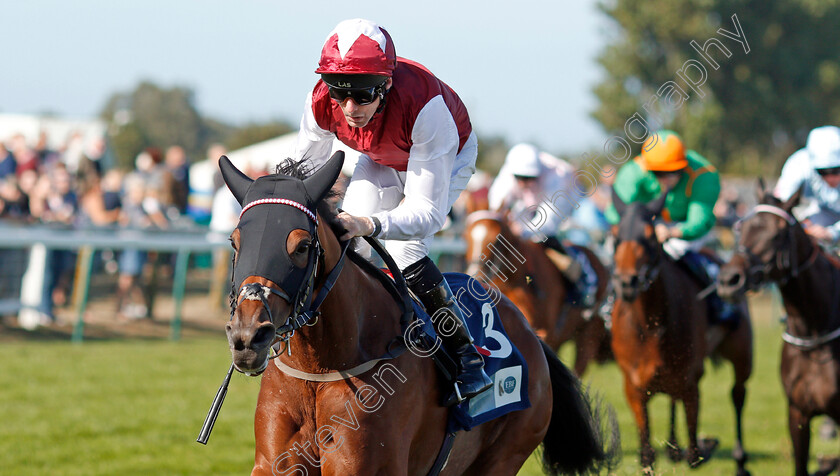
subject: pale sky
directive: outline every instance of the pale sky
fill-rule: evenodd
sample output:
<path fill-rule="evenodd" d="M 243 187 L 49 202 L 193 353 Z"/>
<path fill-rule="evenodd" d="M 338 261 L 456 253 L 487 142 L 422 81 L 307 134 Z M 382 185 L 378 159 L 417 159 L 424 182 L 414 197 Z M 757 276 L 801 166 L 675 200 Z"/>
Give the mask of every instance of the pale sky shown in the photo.
<path fill-rule="evenodd" d="M 129 92 L 144 78 L 165 87 L 184 86 L 192 88 L 200 113 L 236 124 L 277 118 L 298 124 L 305 96 L 318 78 L 314 72 L 325 36 L 343 19 L 361 17 L 377 22 L 391 33 L 398 55 L 420 62 L 455 89 L 467 106 L 475 129 L 480 136 L 500 135 L 510 143 L 527 140 L 552 152 L 573 154 L 598 145 L 607 137 L 589 114 L 597 102 L 591 91 L 600 73 L 594 59 L 607 37 L 607 23 L 596 10 L 594 1 L 449 1 L 431 0 L 412 2 L 354 0 L 349 2 L 258 0 L 29 0 L 4 2 L 0 38 L 3 66 L 0 76 L 0 113 L 54 112 L 69 118 L 95 117 L 113 91 Z"/>

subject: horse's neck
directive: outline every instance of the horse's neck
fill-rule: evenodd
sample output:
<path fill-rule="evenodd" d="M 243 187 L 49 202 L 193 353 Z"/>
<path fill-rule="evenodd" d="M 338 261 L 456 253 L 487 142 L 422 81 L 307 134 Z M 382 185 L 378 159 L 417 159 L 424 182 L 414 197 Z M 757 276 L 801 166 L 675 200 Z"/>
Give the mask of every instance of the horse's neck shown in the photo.
<path fill-rule="evenodd" d="M 490 253 L 486 260 L 497 269 L 490 269 L 491 274 L 490 278 L 500 287 L 509 287 L 522 286 L 527 284 L 528 267 L 533 265 L 531 261 L 534 257 L 532 250 L 536 250 L 538 246 L 516 236 L 503 223 L 501 231 L 495 238 L 484 247 L 486 253 Z"/>
<path fill-rule="evenodd" d="M 314 325 L 300 329 L 290 342 L 292 349 L 291 358 L 299 369 L 312 372 L 340 369 L 344 370 L 360 364 L 369 359 L 378 357 L 385 351 L 387 343 L 399 333 L 399 307 L 381 283 L 373 279 L 351 260 L 345 259 L 344 266 L 332 289 L 319 308 L 321 315 Z"/>
<path fill-rule="evenodd" d="M 668 314 L 669 310 L 669 300 L 674 293 L 679 293 L 679 285 L 681 281 L 678 275 L 679 271 L 675 264 L 664 255 L 665 251 L 661 251 L 662 253 L 659 271 L 657 275 L 650 285 L 648 289 L 640 293 L 639 298 L 641 300 L 644 311 L 640 317 L 650 327 L 664 326 L 670 317 Z"/>
<path fill-rule="evenodd" d="M 788 280 L 779 286 L 791 330 L 796 335 L 805 335 L 825 333 L 831 331 L 840 326 L 840 269 L 825 256 L 816 249 L 808 249 L 809 255 L 802 256 L 800 263 L 810 258 L 810 253 L 819 253 L 812 264 L 795 276 L 790 276 Z"/>

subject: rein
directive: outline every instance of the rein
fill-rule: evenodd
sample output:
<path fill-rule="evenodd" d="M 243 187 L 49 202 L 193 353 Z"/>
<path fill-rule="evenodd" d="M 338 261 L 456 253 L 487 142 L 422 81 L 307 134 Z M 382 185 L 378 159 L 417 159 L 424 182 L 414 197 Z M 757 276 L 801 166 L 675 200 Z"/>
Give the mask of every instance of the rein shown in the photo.
<path fill-rule="evenodd" d="M 342 268 L 350 240 L 343 242 L 341 255 L 339 261 L 329 274 L 318 292 L 318 296 L 311 304 L 309 310 L 294 319 L 290 318 L 285 325 L 277 330 L 278 341 L 286 343 L 282 352 L 279 348 L 271 347 L 276 354 L 270 358 L 278 369 L 291 377 L 314 382 L 331 382 L 343 380 L 358 376 L 374 368 L 379 362 L 396 358 L 403 354 L 408 349 L 404 336 L 405 330 L 414 317 L 413 307 L 404 278 L 392 258 L 377 240 L 367 236 L 363 237 L 382 258 L 392 275 L 393 281 L 372 264 L 367 271 L 382 282 L 391 296 L 395 299 L 401 311 L 400 321 L 403 332 L 392 340 L 384 354 L 376 359 L 372 359 L 350 369 L 321 373 L 309 373 L 291 367 L 277 359 L 286 350 L 291 354 L 289 339 L 293 336 L 296 329 L 317 324 L 318 309 L 334 285 Z M 309 323 L 313 315 L 317 321 Z M 369 262 L 360 258 L 365 263 L 370 264 Z M 357 256 L 351 253 L 351 257 Z"/>

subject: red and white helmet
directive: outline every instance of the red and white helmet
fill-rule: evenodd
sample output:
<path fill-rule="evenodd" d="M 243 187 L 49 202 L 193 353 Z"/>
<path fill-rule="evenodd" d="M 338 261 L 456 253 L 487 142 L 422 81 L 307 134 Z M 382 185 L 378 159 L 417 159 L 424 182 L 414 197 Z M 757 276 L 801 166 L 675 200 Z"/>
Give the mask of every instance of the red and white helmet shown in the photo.
<path fill-rule="evenodd" d="M 371 21 L 362 19 L 352 19 L 340 22 L 328 36 L 322 50 L 318 68 L 315 72 L 321 74 L 377 75 L 391 77 L 396 66 L 396 55 L 394 46 L 390 36 L 387 31 Z"/>

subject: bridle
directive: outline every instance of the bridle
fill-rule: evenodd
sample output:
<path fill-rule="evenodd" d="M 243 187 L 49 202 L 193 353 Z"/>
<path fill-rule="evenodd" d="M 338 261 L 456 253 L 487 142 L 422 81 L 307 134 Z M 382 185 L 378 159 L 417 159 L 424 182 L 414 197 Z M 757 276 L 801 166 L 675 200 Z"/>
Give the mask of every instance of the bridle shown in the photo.
<path fill-rule="evenodd" d="M 637 273 L 639 284 L 637 290 L 641 293 L 648 291 L 652 285 L 657 279 L 660 273 L 662 267 L 664 251 L 660 248 L 654 247 L 648 239 L 642 240 L 623 240 L 624 241 L 634 241 L 638 243 L 644 248 L 646 256 L 650 257 L 650 260 L 639 267 Z M 615 244 L 616 250 L 622 241 L 618 239 Z"/>
<path fill-rule="evenodd" d="M 764 263 L 748 249 L 743 245 L 739 244 L 736 252 L 746 256 L 750 264 L 744 285 L 751 290 L 757 288 L 761 283 L 763 277 L 767 277 L 774 269 L 782 276 L 777 280 L 779 285 L 783 285 L 800 274 L 814 264 L 820 252 L 819 246 L 812 244 L 812 252 L 809 258 L 803 263 L 798 262 L 796 251 L 795 225 L 799 223 L 790 213 L 779 207 L 767 204 L 759 204 L 752 211 L 736 223 L 736 234 L 739 230 L 741 222 L 759 213 L 769 213 L 784 219 L 786 223 L 787 239 L 786 247 L 782 246 L 782 251 L 776 251 L 775 260 Z M 812 338 L 796 337 L 786 330 L 782 335 L 782 340 L 793 346 L 808 350 L 812 350 L 840 337 L 840 327 L 828 333 Z M 750 276 L 758 276 L 757 280 L 751 283 Z M 787 248 L 787 252 L 783 251 Z"/>
<path fill-rule="evenodd" d="M 258 283 L 243 284 L 235 294 L 239 298 L 235 301 L 231 300 L 230 320 L 232 320 L 237 307 L 245 300 L 259 300 L 268 314 L 270 322 L 275 326 L 275 338 L 273 343 L 279 341 L 284 343 L 283 351 L 277 352 L 275 358 L 285 351 L 292 352 L 288 342 L 297 330 L 305 326 L 313 326 L 317 324 L 321 313 L 318 309 L 334 285 L 343 267 L 345 255 L 351 241 L 341 242 L 341 251 L 337 263 L 326 276 L 317 297 L 312 299 L 319 266 L 325 254 L 319 240 L 317 230 L 319 223 L 317 215 L 300 203 L 286 199 L 262 199 L 250 203 L 244 207 L 240 215 L 253 206 L 265 204 L 279 204 L 291 206 L 305 213 L 315 225 L 315 229 L 307 260 L 307 266 L 301 286 L 293 298 L 281 289 Z M 277 325 L 267 299 L 271 293 L 292 304 L 292 312 L 282 325 Z"/>
<path fill-rule="evenodd" d="M 747 247 L 738 241 L 736 253 L 745 256 L 749 265 L 744 276 L 745 282 L 741 283 L 749 290 L 756 290 L 775 270 L 779 276 L 777 280 L 780 285 L 784 285 L 790 278 L 794 278 L 811 266 L 815 262 L 819 252 L 819 246 L 813 246 L 813 250 L 806 262 L 800 263 L 797 254 L 797 245 L 795 233 L 798 222 L 790 213 L 780 207 L 768 204 L 759 204 L 732 226 L 734 231 L 738 236 L 745 221 L 760 213 L 768 213 L 784 219 L 787 225 L 783 231 L 787 236 L 786 242 L 774 254 L 775 259 L 764 262 Z"/>

